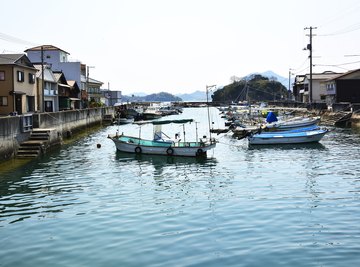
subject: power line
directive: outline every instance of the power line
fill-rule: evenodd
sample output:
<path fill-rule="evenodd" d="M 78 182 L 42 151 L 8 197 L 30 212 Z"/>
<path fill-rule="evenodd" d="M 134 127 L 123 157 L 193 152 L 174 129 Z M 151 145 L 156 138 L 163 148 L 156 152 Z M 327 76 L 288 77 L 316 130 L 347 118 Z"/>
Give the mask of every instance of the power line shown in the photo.
<path fill-rule="evenodd" d="M 32 42 L 27 41 L 16 37 L 3 33 L 0 32 L 0 39 L 5 41 L 18 44 L 27 45 L 35 46 L 39 45 Z"/>
<path fill-rule="evenodd" d="M 350 62 L 338 64 L 334 64 L 328 65 L 317 64 L 316 66 L 329 66 L 336 67 L 340 66 L 349 65 L 353 64 L 360 63 L 360 61 L 353 61 L 355 62 Z"/>
<path fill-rule="evenodd" d="M 358 4 L 350 4 L 352 5 L 345 8 L 346 9 L 336 11 L 336 15 L 330 17 L 322 23 L 319 27 L 323 28 L 322 27 L 335 22 L 339 20 L 343 20 L 345 16 L 351 13 L 356 12 L 354 13 L 358 12 L 357 8 L 358 9 L 360 5 L 360 3 L 356 3 Z"/>
<path fill-rule="evenodd" d="M 318 36 L 334 36 L 348 33 L 359 30 L 360 28 L 360 23 L 356 23 L 358 24 L 354 24 L 346 27 L 342 29 L 331 33 L 325 34 L 318 34 Z"/>

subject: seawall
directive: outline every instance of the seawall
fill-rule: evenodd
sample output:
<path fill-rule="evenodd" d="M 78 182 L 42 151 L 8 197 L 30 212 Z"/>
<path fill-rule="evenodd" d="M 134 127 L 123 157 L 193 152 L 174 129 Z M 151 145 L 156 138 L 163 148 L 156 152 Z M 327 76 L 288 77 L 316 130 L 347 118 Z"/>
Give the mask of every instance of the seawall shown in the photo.
<path fill-rule="evenodd" d="M 110 114 L 114 114 L 114 107 L 105 107 L 103 108 L 95 108 L 87 109 L 45 113 L 36 113 L 31 115 L 21 116 L 14 116 L 0 117 L 0 161 L 4 161 L 13 158 L 16 154 L 19 147 L 22 142 L 29 139 L 32 129 L 51 129 L 53 135 L 55 132 L 55 138 L 51 138 L 51 142 L 54 144 L 58 144 L 62 142 L 63 138 L 69 137 L 73 134 L 92 126 L 101 125 L 103 120 L 104 115 Z"/>

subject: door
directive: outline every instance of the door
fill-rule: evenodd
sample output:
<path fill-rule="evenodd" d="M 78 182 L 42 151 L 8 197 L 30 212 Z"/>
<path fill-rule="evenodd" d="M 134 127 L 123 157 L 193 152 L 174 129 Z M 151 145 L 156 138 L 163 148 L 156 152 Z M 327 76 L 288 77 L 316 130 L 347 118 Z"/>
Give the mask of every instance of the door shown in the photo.
<path fill-rule="evenodd" d="M 22 110 L 22 95 L 20 94 L 15 94 L 15 109 L 18 115 L 21 115 L 23 113 Z"/>

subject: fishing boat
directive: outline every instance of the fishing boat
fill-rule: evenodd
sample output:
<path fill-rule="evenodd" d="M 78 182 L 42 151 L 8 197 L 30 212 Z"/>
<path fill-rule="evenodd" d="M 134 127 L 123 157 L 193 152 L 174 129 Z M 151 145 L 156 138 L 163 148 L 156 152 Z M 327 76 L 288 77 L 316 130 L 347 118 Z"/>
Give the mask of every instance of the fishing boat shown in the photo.
<path fill-rule="evenodd" d="M 185 139 L 185 124 L 194 121 L 191 119 L 184 119 L 180 120 L 168 120 L 145 122 L 138 122 L 139 125 L 146 123 L 152 123 L 154 127 L 153 135 L 153 139 L 141 139 L 141 130 L 139 130 L 139 137 L 125 135 L 117 133 L 114 135 L 107 136 L 114 142 L 117 149 L 119 151 L 138 154 L 148 154 L 159 155 L 176 156 L 195 157 L 206 156 L 208 151 L 215 148 L 217 141 L 211 137 L 196 138 L 196 140 L 190 142 Z M 184 140 L 180 139 L 178 134 L 176 134 L 174 140 L 161 131 L 161 125 L 170 124 L 170 123 L 183 124 Z"/>
<path fill-rule="evenodd" d="M 281 144 L 295 144 L 306 143 L 319 142 L 328 131 L 327 129 L 313 129 L 309 128 L 299 128 L 287 131 L 277 132 L 270 132 L 250 133 L 248 137 L 247 137 L 250 145 L 258 145 Z"/>
<path fill-rule="evenodd" d="M 116 119 L 115 119 L 114 123 L 117 124 L 121 125 L 125 124 L 129 124 L 134 122 L 134 117 L 129 116 L 127 117 L 120 117 Z"/>
<path fill-rule="evenodd" d="M 267 116 L 266 121 L 267 123 L 262 127 L 265 128 L 269 131 L 284 131 L 292 129 L 300 128 L 310 126 L 317 125 L 320 121 L 320 117 L 295 117 L 290 119 L 284 120 L 278 120 L 275 114 L 271 112 L 269 112 Z"/>

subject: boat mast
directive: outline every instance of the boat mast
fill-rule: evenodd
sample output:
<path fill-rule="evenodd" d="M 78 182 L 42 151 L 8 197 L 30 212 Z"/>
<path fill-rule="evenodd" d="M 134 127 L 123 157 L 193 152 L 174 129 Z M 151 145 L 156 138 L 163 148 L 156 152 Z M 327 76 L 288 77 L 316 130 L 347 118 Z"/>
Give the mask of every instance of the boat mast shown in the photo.
<path fill-rule="evenodd" d="M 195 122 L 196 128 L 196 142 L 198 142 L 198 127 L 197 126 L 198 122 Z"/>
<path fill-rule="evenodd" d="M 185 131 L 185 124 L 181 125 L 183 126 L 183 130 L 184 142 L 186 142 L 186 140 L 185 137 L 186 139 L 185 134 L 186 134 Z"/>
<path fill-rule="evenodd" d="M 210 119 L 209 104 L 208 93 L 209 89 L 216 86 L 217 85 L 209 85 L 211 86 L 206 86 L 206 92 L 207 108 L 208 119 L 209 131 L 209 135 L 211 141 L 211 128 Z"/>

